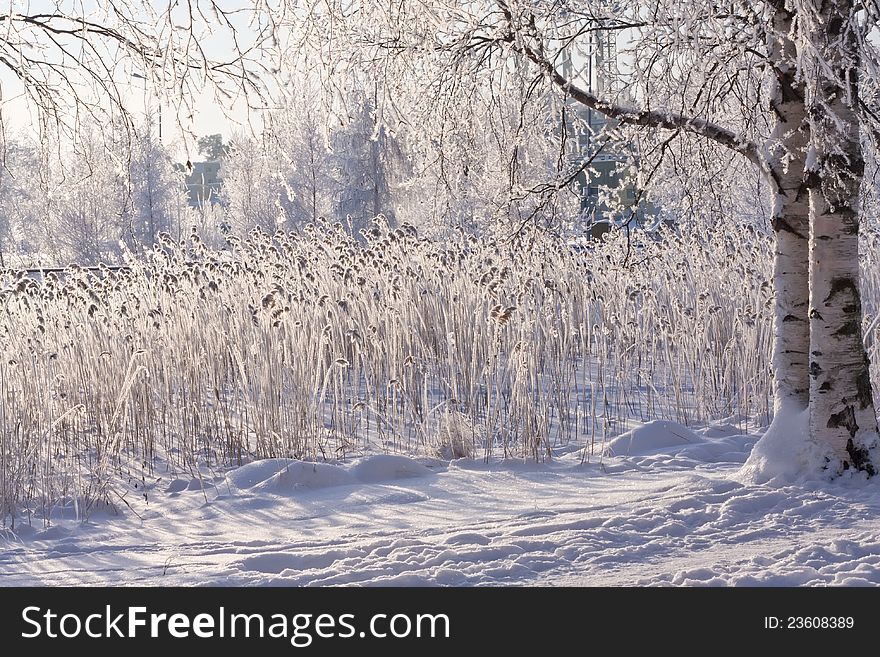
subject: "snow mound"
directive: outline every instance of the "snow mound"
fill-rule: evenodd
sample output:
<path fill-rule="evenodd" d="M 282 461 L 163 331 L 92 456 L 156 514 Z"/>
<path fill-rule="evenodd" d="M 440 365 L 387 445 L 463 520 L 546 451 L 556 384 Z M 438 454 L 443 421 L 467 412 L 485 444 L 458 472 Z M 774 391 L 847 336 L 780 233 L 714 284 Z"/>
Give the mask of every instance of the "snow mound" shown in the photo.
<path fill-rule="evenodd" d="M 605 454 L 609 456 L 624 456 L 650 454 L 673 447 L 678 447 L 702 442 L 703 438 L 686 427 L 676 422 L 665 420 L 655 420 L 624 433 L 608 442 L 605 449 Z"/>
<path fill-rule="evenodd" d="M 286 466 L 268 479 L 255 485 L 251 490 L 260 492 L 275 493 L 287 493 L 302 489 L 315 489 L 349 485 L 355 483 L 353 476 L 345 467 L 323 463 L 317 463 L 297 461 L 289 461 Z"/>
<path fill-rule="evenodd" d="M 267 459 L 246 464 L 230 471 L 226 476 L 227 483 L 233 487 L 238 489 L 245 490 L 250 489 L 259 484 L 267 480 L 289 465 L 292 461 L 285 459 Z"/>
<path fill-rule="evenodd" d="M 692 460 L 697 463 L 744 463 L 748 457 L 756 439 L 746 436 L 735 436 L 741 438 L 742 442 L 733 442 L 728 439 L 709 442 L 683 449 L 679 455 Z"/>
<path fill-rule="evenodd" d="M 353 464 L 337 464 L 310 462 L 288 459 L 267 459 L 247 464 L 229 472 L 226 477 L 227 482 L 232 488 L 262 493 L 287 494 L 299 490 L 308 490 L 359 484 L 374 484 L 408 478 L 425 476 L 432 473 L 430 469 L 414 460 L 402 456 L 376 455 L 361 459 Z"/>
<path fill-rule="evenodd" d="M 723 438 L 731 436 L 740 435 L 744 432 L 740 429 L 737 425 L 725 422 L 711 423 L 707 428 L 703 430 L 703 436 L 710 438 Z"/>
<path fill-rule="evenodd" d="M 187 491 L 202 491 L 205 487 L 205 482 L 197 478 L 192 478 L 189 482 L 186 488 Z"/>
<path fill-rule="evenodd" d="M 425 476 L 432 473 L 427 467 L 411 459 L 402 456 L 388 455 L 377 455 L 365 458 L 351 468 L 351 472 L 356 479 L 364 483 L 374 483 L 398 479 Z"/>
<path fill-rule="evenodd" d="M 770 426 L 756 444 L 739 473 L 740 480 L 746 483 L 778 485 L 797 482 L 812 477 L 821 472 L 827 462 L 827 450 L 809 438 L 809 410 L 785 409 L 778 409 Z"/>
<path fill-rule="evenodd" d="M 186 490 L 189 485 L 189 480 L 179 479 L 173 479 L 166 488 L 166 493 L 172 494 L 179 493 Z"/>

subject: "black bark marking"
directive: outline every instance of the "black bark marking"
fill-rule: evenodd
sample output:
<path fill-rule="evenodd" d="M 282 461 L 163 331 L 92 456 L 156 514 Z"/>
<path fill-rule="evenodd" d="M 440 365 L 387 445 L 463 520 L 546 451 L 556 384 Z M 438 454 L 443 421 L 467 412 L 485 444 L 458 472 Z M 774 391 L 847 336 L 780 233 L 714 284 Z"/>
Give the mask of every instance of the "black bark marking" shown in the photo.
<path fill-rule="evenodd" d="M 842 411 L 831 415 L 827 423 L 827 428 L 846 428 L 852 439 L 856 434 L 859 428 L 856 421 L 854 409 L 852 405 L 847 405 Z"/>
<path fill-rule="evenodd" d="M 825 392 L 829 391 L 833 389 L 833 385 L 828 381 L 825 382 L 823 382 L 819 388 L 820 393 L 821 392 Z"/>
<path fill-rule="evenodd" d="M 811 361 L 809 368 L 809 373 L 814 379 L 818 377 L 823 371 L 820 365 L 817 362 Z"/>
<path fill-rule="evenodd" d="M 860 148 L 850 146 L 845 153 L 832 153 L 827 155 L 823 162 L 826 172 L 822 179 L 828 184 L 822 188 L 829 191 L 824 197 L 828 200 L 838 199 L 845 202 L 847 197 L 841 198 L 838 192 L 840 188 L 836 183 L 836 174 L 848 173 L 853 180 L 862 176 L 865 168 L 864 161 Z M 825 213 L 827 215 L 854 211 L 841 202 L 831 203 L 837 210 Z M 828 89 L 836 94 L 837 86 Z M 826 175 L 830 169 L 831 175 Z"/>
<path fill-rule="evenodd" d="M 877 473 L 871 459 L 868 449 L 863 446 L 856 447 L 851 437 L 847 443 L 846 450 L 849 454 L 853 464 L 857 470 L 866 472 L 869 477 L 873 476 Z"/>
<path fill-rule="evenodd" d="M 806 171 L 804 178 L 803 183 L 806 188 L 811 189 L 815 189 L 820 188 L 821 178 L 817 170 Z"/>
<path fill-rule="evenodd" d="M 861 326 L 859 321 L 853 320 L 846 323 L 833 333 L 833 335 L 842 337 L 847 336 L 859 336 L 861 331 Z"/>
<path fill-rule="evenodd" d="M 836 296 L 844 292 L 849 291 L 853 296 L 853 302 L 860 301 L 860 297 L 856 282 L 852 277 L 846 276 L 841 277 L 836 277 L 831 279 L 829 293 L 823 303 L 827 303 Z"/>
<path fill-rule="evenodd" d="M 807 321 L 802 318 L 789 314 L 784 317 L 782 321 L 783 323 L 792 322 L 802 322 Z"/>
<path fill-rule="evenodd" d="M 850 304 L 843 306 L 843 312 L 849 314 L 861 314 L 861 305 L 860 300 L 856 300 L 856 303 Z"/>
<path fill-rule="evenodd" d="M 848 209 L 842 209 L 837 212 L 840 214 L 840 220 L 843 234 L 854 235 L 858 234 L 859 228 L 859 219 L 856 213 Z"/>
<path fill-rule="evenodd" d="M 810 319 L 815 319 L 820 321 L 824 320 L 823 319 L 820 313 L 815 308 L 810 311 L 809 315 Z"/>
<path fill-rule="evenodd" d="M 817 350 L 811 352 L 811 355 L 816 356 L 822 356 L 822 352 Z"/>
<path fill-rule="evenodd" d="M 857 396 L 860 405 L 860 409 L 865 409 L 873 404 L 873 394 L 867 361 L 859 373 L 856 380 Z"/>
<path fill-rule="evenodd" d="M 782 217 L 775 217 L 772 221 L 772 226 L 775 232 L 787 232 L 801 239 L 807 239 L 805 235 L 794 228 L 787 220 Z"/>

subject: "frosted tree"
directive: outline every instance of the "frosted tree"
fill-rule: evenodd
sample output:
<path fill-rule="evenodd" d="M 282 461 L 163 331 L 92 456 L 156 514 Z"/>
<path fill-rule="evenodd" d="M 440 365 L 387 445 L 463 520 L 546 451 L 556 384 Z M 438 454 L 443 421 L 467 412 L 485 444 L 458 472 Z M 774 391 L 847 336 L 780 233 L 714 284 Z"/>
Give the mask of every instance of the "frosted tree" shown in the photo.
<path fill-rule="evenodd" d="M 539 224 L 558 230 L 561 216 L 578 214 L 578 197 L 564 180 L 571 177 L 571 153 L 566 145 L 563 125 L 566 121 L 564 99 L 545 95 L 536 102 L 530 101 L 533 80 L 514 71 L 504 71 L 496 84 L 487 85 L 466 78 L 458 83 L 469 90 L 460 101 L 438 106 L 437 111 L 423 117 L 410 109 L 419 119 L 405 132 L 404 147 L 409 165 L 407 186 L 411 191 L 404 219 L 429 231 L 453 227 L 470 232 L 490 233 L 496 231 L 507 236 L 539 218 Z"/>
<path fill-rule="evenodd" d="M 224 182 L 223 199 L 227 205 L 231 227 L 240 234 L 257 226 L 270 233 L 280 227 L 295 231 L 308 222 L 331 219 L 346 223 L 355 234 L 380 213 L 393 221 L 396 211 L 396 188 L 407 159 L 398 140 L 391 136 L 386 127 L 379 124 L 364 94 L 353 87 L 349 98 L 331 116 L 314 85 L 306 76 L 286 85 L 280 105 L 265 116 L 263 129 L 258 137 L 240 135 L 224 161 Z"/>
<path fill-rule="evenodd" d="M 24 141 L 7 141 L 3 150 L 5 161 L 0 173 L 0 232 L 4 264 L 44 266 L 64 264 L 71 259 L 90 264 L 118 255 L 120 238 L 134 249 L 152 245 L 161 230 L 176 232 L 184 207 L 182 182 L 167 153 L 146 132 L 130 135 L 123 125 L 116 124 L 100 132 L 88 122 L 83 121 L 76 142 L 69 150 L 60 146 L 58 132 L 44 131 L 39 148 Z"/>
<path fill-rule="evenodd" d="M 286 221 L 286 210 L 290 200 L 284 185 L 285 172 L 281 170 L 277 151 L 272 144 L 267 132 L 260 137 L 236 135 L 234 147 L 223 161 L 223 186 L 221 198 L 226 208 L 229 225 L 233 232 L 242 235 L 257 227 L 270 234 Z"/>
<path fill-rule="evenodd" d="M 121 253 L 120 244 L 128 231 L 128 162 L 118 155 L 125 152 L 120 142 L 125 130 L 118 126 L 110 126 L 109 130 L 100 131 L 93 125 L 81 124 L 72 152 L 65 157 L 61 150 L 52 168 L 54 208 L 54 230 L 65 257 L 82 265 L 93 265 L 106 261 L 116 261 Z"/>
<path fill-rule="evenodd" d="M 3 161 L 0 167 L 0 268 L 18 266 L 30 264 L 40 247 L 39 232 L 33 229 L 39 225 L 41 212 L 41 197 L 38 148 L 23 140 L 6 140 L 3 145 Z"/>
<path fill-rule="evenodd" d="M 272 148 L 279 173 L 277 193 L 283 201 L 285 213 L 285 228 L 292 230 L 298 229 L 308 222 L 315 222 L 324 217 L 330 217 L 332 210 L 332 195 L 335 188 L 330 151 L 328 145 L 330 128 L 315 83 L 305 73 L 285 84 L 283 97 L 279 108 L 267 117 L 264 138 Z"/>
<path fill-rule="evenodd" d="M 392 225 L 396 222 L 394 206 L 391 196 L 393 181 L 392 159 L 393 139 L 388 133 L 386 126 L 378 121 L 376 112 L 378 89 L 377 85 L 373 85 L 373 93 L 369 93 L 359 85 L 352 84 L 346 95 L 345 109 L 341 117 L 341 124 L 331 133 L 332 163 L 336 185 L 334 215 L 349 225 L 352 232 L 356 234 L 367 226 L 371 219 L 381 214 L 385 216 Z"/>
<path fill-rule="evenodd" d="M 200 155 L 209 161 L 217 161 L 221 160 L 229 153 L 231 146 L 224 143 L 221 134 L 214 134 L 204 136 L 198 139 L 197 144 L 198 150 Z"/>
<path fill-rule="evenodd" d="M 314 88 L 305 76 L 298 80 L 285 84 L 279 106 L 265 115 L 263 129 L 258 137 L 240 135 L 224 159 L 223 172 L 224 179 L 223 198 L 227 205 L 230 223 L 236 232 L 243 233 L 258 225 L 269 233 L 278 228 L 297 231 L 303 224 L 332 216 L 332 195 L 338 191 L 334 177 L 332 157 L 327 143 L 330 129 Z"/>
<path fill-rule="evenodd" d="M 182 217 L 182 198 L 185 194 L 181 172 L 177 171 L 168 152 L 155 138 L 151 125 L 148 124 L 133 134 L 128 166 L 128 189 L 124 191 L 125 199 L 124 221 L 128 223 L 124 236 L 129 245 L 137 250 L 152 247 L 161 232 L 176 234 L 180 232 Z"/>

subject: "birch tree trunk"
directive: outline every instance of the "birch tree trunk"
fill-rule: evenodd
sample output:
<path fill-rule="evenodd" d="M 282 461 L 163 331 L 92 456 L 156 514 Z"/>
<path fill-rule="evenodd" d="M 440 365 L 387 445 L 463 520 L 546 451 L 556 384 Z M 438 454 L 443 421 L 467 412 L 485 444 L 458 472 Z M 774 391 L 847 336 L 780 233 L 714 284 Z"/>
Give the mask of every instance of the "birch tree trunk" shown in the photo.
<path fill-rule="evenodd" d="M 775 305 L 773 367 L 775 382 L 775 411 L 778 418 L 807 409 L 809 402 L 808 352 L 810 343 L 809 309 L 809 198 L 803 181 L 809 135 L 803 82 L 797 75 L 797 52 L 794 40 L 793 14 L 781 4 L 774 10 L 768 45 L 769 59 L 772 63 L 770 87 L 770 103 L 775 119 L 773 131 L 765 147 L 767 177 L 774 192 L 772 224 L 776 240 L 774 272 Z"/>
<path fill-rule="evenodd" d="M 810 435 L 827 449 L 830 469 L 840 471 L 853 467 L 873 475 L 878 467 L 877 425 L 867 358 L 862 339 L 862 307 L 859 276 L 859 194 L 865 167 L 860 139 L 859 120 L 856 110 L 859 87 L 859 51 L 856 33 L 856 12 L 853 0 L 819 0 L 810 17 L 809 45 L 815 50 L 810 66 L 812 77 L 810 107 L 812 153 L 808 163 L 811 233 L 810 263 L 811 269 L 810 320 Z"/>

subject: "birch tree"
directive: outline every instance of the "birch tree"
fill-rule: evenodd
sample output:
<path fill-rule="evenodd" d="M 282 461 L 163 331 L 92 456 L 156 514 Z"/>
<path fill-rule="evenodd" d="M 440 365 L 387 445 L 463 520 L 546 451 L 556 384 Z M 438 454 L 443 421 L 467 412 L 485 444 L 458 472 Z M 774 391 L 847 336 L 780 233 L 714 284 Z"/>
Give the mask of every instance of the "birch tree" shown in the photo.
<path fill-rule="evenodd" d="M 811 234 L 810 247 L 811 288 L 810 293 L 810 433 L 830 446 L 843 467 L 853 466 L 874 475 L 878 464 L 878 433 L 868 361 L 862 337 L 862 309 L 859 264 L 860 193 L 865 167 L 861 138 L 859 110 L 862 44 L 866 36 L 862 5 L 851 0 L 807 0 L 797 5 L 797 14 L 805 24 L 801 47 L 801 62 L 805 73 L 812 136 L 806 170 L 809 190 Z"/>

